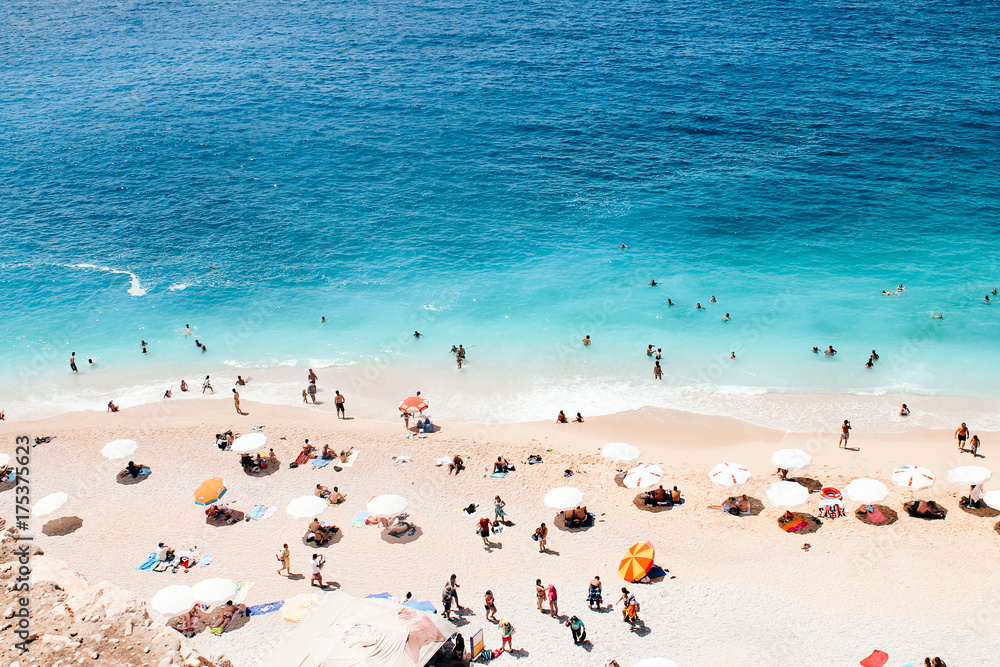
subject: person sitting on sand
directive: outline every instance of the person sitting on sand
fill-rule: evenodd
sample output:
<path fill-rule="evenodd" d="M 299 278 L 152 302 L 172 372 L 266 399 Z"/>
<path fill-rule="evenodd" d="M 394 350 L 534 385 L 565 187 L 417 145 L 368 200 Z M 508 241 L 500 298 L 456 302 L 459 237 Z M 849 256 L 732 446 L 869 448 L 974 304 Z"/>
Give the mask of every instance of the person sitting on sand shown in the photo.
<path fill-rule="evenodd" d="M 335 505 L 339 504 L 345 500 L 346 496 L 338 491 L 338 487 L 335 486 L 329 496 L 328 500 L 331 505 Z"/>
<path fill-rule="evenodd" d="M 108 405 L 107 406 L 107 411 L 115 413 L 119 411 L 119 406 L 114 403 L 113 401 L 109 401 Z"/>
<path fill-rule="evenodd" d="M 576 415 L 575 422 L 579 423 L 583 423 L 584 421 L 580 412 L 579 411 Z"/>
<path fill-rule="evenodd" d="M 514 470 L 514 467 L 509 464 L 504 457 L 498 456 L 497 460 L 494 464 L 494 473 L 506 473 Z"/>
<path fill-rule="evenodd" d="M 911 516 L 922 518 L 939 519 L 945 518 L 945 512 L 937 505 L 935 501 L 929 501 L 919 500 L 909 503 L 907 508 Z"/>
<path fill-rule="evenodd" d="M 675 485 L 670 492 L 669 491 L 672 503 L 676 505 L 681 504 L 684 502 L 681 496 L 681 493 L 676 485 Z"/>
<path fill-rule="evenodd" d="M 451 463 L 449 463 L 448 467 L 449 475 L 453 472 L 457 475 L 462 470 L 465 468 L 463 458 L 456 454 L 453 458 Z"/>
<path fill-rule="evenodd" d="M 331 450 L 328 444 L 324 444 L 321 456 L 320 458 L 324 460 L 328 460 L 333 459 L 336 455 L 335 451 Z"/>
<path fill-rule="evenodd" d="M 193 637 L 202 621 L 201 614 L 201 603 L 194 605 L 191 609 L 181 616 L 181 623 L 178 629 L 181 633 L 188 637 Z"/>
<path fill-rule="evenodd" d="M 205 511 L 209 518 L 209 519 L 214 521 L 223 520 L 231 524 L 237 522 L 233 516 L 233 510 L 224 504 L 213 504 Z"/>
<path fill-rule="evenodd" d="M 139 476 L 141 471 L 139 467 L 132 461 L 129 461 L 125 469 L 125 471 L 130 477 L 135 478 Z"/>
<path fill-rule="evenodd" d="M 180 553 L 173 567 L 174 572 L 175 571 L 182 568 L 188 569 L 194 567 L 197 563 L 200 556 L 197 546 L 194 546 L 189 549 Z"/>
<path fill-rule="evenodd" d="M 317 496 L 324 499 L 328 499 L 330 497 L 331 493 L 327 487 L 317 483 L 314 493 Z"/>
<path fill-rule="evenodd" d="M 162 542 L 158 543 L 157 557 L 159 561 L 164 562 L 172 560 L 174 557 L 174 552 L 169 546 Z"/>
<path fill-rule="evenodd" d="M 558 415 L 557 418 L 557 423 L 568 423 L 568 420 L 564 412 L 565 411 L 560 410 Z"/>
<path fill-rule="evenodd" d="M 750 512 L 750 501 L 747 495 L 744 494 L 737 500 L 736 504 L 739 508 L 741 512 L 745 514 Z"/>
<path fill-rule="evenodd" d="M 312 454 L 317 449 L 312 445 L 310 444 L 307 438 L 303 447 L 300 455 L 304 455 L 308 458 L 313 458 Z"/>

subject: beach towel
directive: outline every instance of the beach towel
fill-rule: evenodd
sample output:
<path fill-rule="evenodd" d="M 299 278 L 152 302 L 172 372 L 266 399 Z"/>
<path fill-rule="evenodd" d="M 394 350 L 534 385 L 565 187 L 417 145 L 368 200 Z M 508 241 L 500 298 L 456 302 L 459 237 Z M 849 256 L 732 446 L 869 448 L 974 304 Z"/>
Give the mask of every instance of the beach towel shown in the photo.
<path fill-rule="evenodd" d="M 197 564 L 202 567 L 209 566 L 212 562 L 213 556 L 210 552 L 206 554 L 202 555 Z"/>
<path fill-rule="evenodd" d="M 793 519 L 780 527 L 785 531 L 791 533 L 796 533 L 800 531 L 808 525 L 808 522 L 802 519 Z"/>
<path fill-rule="evenodd" d="M 647 573 L 650 580 L 658 581 L 663 579 L 667 574 L 664 569 L 657 565 L 653 565 Z"/>
<path fill-rule="evenodd" d="M 259 504 L 255 504 L 246 515 L 251 519 L 256 520 L 260 520 L 266 510 L 266 506 Z"/>
<path fill-rule="evenodd" d="M 871 506 L 871 511 L 867 512 L 869 518 L 872 523 L 881 523 L 887 520 L 885 516 L 877 507 Z"/>
<path fill-rule="evenodd" d="M 495 472 L 489 476 L 496 478 L 505 478 L 508 474 L 504 472 Z"/>
<path fill-rule="evenodd" d="M 247 594 L 254 584 L 254 582 L 243 580 L 237 582 L 237 589 L 232 598 L 233 603 L 237 605 L 245 604 Z"/>
<path fill-rule="evenodd" d="M 261 615 L 278 611 L 284 604 L 284 600 L 250 607 L 247 610 L 248 615 L 253 616 Z"/>
<path fill-rule="evenodd" d="M 265 520 L 269 518 L 274 515 L 278 508 L 277 506 L 270 506 L 266 511 L 261 518 L 261 520 Z"/>
<path fill-rule="evenodd" d="M 154 565 L 158 562 L 158 558 L 156 552 L 152 552 L 149 556 L 144 562 L 135 568 L 137 570 L 148 570 L 152 569 Z"/>
<path fill-rule="evenodd" d="M 304 465 L 309 460 L 309 456 L 304 452 L 301 452 L 295 460 L 294 463 L 298 465 Z"/>
<path fill-rule="evenodd" d="M 888 661 L 888 654 L 879 650 L 874 650 L 873 653 L 859 662 L 862 667 L 883 667 Z"/>
<path fill-rule="evenodd" d="M 443 457 L 436 458 L 435 466 L 442 466 L 447 465 L 452 462 L 452 458 L 447 456 Z"/>
<path fill-rule="evenodd" d="M 147 467 L 140 467 L 139 471 L 139 475 L 143 476 L 144 475 L 148 475 L 151 473 L 151 469 Z"/>
<path fill-rule="evenodd" d="M 367 511 L 360 511 L 351 521 L 351 525 L 354 527 L 361 527 L 365 525 L 367 519 L 371 516 Z"/>
<path fill-rule="evenodd" d="M 352 467 L 361 451 L 359 450 L 354 450 L 349 456 L 347 462 L 337 464 L 345 468 Z"/>
<path fill-rule="evenodd" d="M 321 458 L 315 458 L 312 463 L 316 467 L 321 468 L 326 466 L 334 460 L 333 458 L 325 459 Z"/>
<path fill-rule="evenodd" d="M 159 561 L 152 567 L 152 571 L 157 572 L 163 572 L 167 570 L 169 566 L 168 561 Z"/>
<path fill-rule="evenodd" d="M 393 457 L 392 456 L 392 460 L 397 463 L 410 463 L 412 460 L 409 455 L 398 455 Z"/>

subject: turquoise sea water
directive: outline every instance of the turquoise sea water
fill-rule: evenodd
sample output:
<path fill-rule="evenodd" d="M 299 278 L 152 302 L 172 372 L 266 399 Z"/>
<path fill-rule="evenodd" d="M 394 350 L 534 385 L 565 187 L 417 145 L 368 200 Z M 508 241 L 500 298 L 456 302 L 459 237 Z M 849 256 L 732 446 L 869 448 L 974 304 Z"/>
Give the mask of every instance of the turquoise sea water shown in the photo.
<path fill-rule="evenodd" d="M 1000 307 L 983 299 L 1000 281 L 997 244 L 1000 239 L 1000 9 L 992 2 L 741 3 L 703 2 L 417 2 L 373 4 L 334 2 L 14 2 L 0 7 L 0 172 L 0 283 L 3 287 L 0 404 L 10 418 L 154 400 L 181 378 L 256 376 L 243 398 L 298 403 L 306 367 L 317 367 L 323 391 L 339 382 L 360 414 L 393 417 L 395 401 L 419 387 L 430 393 L 442 418 L 485 421 L 549 418 L 557 408 L 593 414 L 649 405 L 722 413 L 788 427 L 795 419 L 760 408 L 760 396 L 813 393 L 1000 398 Z M 655 384 L 645 346 L 663 348 L 664 381 Z M 469 365 L 459 374 L 447 350 L 459 342 L 469 348 Z M 188 322 L 209 351 L 202 354 L 182 332 Z M 809 352 L 831 344 L 841 352 L 832 360 Z M 73 350 L 83 372 L 72 377 L 66 359 Z M 873 370 L 863 367 L 873 347 L 882 357 Z M 898 297 L 881 296 L 902 282 L 908 290 Z"/>

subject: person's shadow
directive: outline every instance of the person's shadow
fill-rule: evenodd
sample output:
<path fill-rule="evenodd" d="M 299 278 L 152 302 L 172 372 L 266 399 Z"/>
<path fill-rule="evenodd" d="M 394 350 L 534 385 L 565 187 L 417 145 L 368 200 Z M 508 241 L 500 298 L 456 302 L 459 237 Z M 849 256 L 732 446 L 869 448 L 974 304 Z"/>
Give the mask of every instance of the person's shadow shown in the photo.
<path fill-rule="evenodd" d="M 547 548 L 543 549 L 545 550 L 540 551 L 540 553 L 550 555 L 559 556 L 560 552 Z"/>

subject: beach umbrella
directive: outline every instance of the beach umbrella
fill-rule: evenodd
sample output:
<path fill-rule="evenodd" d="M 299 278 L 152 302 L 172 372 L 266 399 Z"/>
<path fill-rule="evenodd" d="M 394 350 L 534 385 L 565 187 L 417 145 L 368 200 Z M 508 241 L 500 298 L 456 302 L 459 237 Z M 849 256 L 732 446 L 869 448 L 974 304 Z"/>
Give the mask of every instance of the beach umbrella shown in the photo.
<path fill-rule="evenodd" d="M 68 500 L 68 495 L 63 492 L 57 492 L 48 495 L 37 502 L 33 507 L 31 513 L 35 516 L 43 516 L 54 512 L 63 506 Z"/>
<path fill-rule="evenodd" d="M 574 487 L 563 486 L 551 490 L 544 495 L 544 504 L 548 507 L 559 510 L 566 510 L 576 508 L 582 504 L 583 494 L 580 490 Z"/>
<path fill-rule="evenodd" d="M 866 505 L 881 501 L 887 496 L 889 491 L 885 484 L 877 480 L 869 478 L 859 478 L 849 483 L 845 489 L 845 494 L 852 500 Z"/>
<path fill-rule="evenodd" d="M 795 482 L 787 481 L 780 481 L 770 485 L 766 492 L 766 497 L 771 504 L 787 510 L 791 510 L 800 506 L 807 502 L 809 495 L 809 489 L 802 485 Z"/>
<path fill-rule="evenodd" d="M 367 503 L 367 510 L 371 516 L 378 518 L 383 518 L 394 517 L 402 513 L 406 508 L 408 504 L 407 500 L 401 496 L 392 494 L 386 494 L 374 497 Z"/>
<path fill-rule="evenodd" d="M 200 505 L 208 505 L 216 502 L 226 493 L 227 489 L 223 478 L 216 477 L 205 481 L 195 490 L 195 502 Z"/>
<path fill-rule="evenodd" d="M 625 487 L 635 489 L 643 489 L 660 483 L 663 473 L 662 469 L 655 465 L 647 465 L 639 466 L 628 472 L 623 481 Z"/>
<path fill-rule="evenodd" d="M 151 605 L 153 609 L 167 616 L 174 616 L 185 612 L 191 609 L 197 601 L 194 595 L 191 587 L 184 585 L 172 585 L 158 591 L 151 599 Z"/>
<path fill-rule="evenodd" d="M 8 465 L 11 459 L 10 455 L 4 453 L 0 453 L 0 466 L 3 466 Z"/>
<path fill-rule="evenodd" d="M 654 555 L 654 547 L 648 542 L 641 542 L 635 544 L 630 548 L 621 562 L 618 571 L 620 577 L 629 582 L 634 582 L 645 576 L 649 571 L 653 565 Z"/>
<path fill-rule="evenodd" d="M 437 614 L 436 609 L 430 601 L 422 600 L 410 600 L 402 603 L 404 606 L 416 609 L 431 614 Z"/>
<path fill-rule="evenodd" d="M 429 407 L 427 402 L 423 398 L 414 396 L 404 399 L 399 405 L 399 410 L 402 412 L 423 412 Z"/>
<path fill-rule="evenodd" d="M 982 500 L 987 506 L 1000 511 L 1000 490 L 993 490 L 983 494 Z"/>
<path fill-rule="evenodd" d="M 811 465 L 812 459 L 811 455 L 802 450 L 796 449 L 781 449 L 773 453 L 771 459 L 772 464 L 791 473 L 803 471 Z"/>
<path fill-rule="evenodd" d="M 296 518 L 303 518 L 314 517 L 325 510 L 329 506 L 329 502 L 325 499 L 314 495 L 298 497 L 289 502 L 286 508 L 286 512 L 290 515 Z"/>
<path fill-rule="evenodd" d="M 961 466 L 949 471 L 948 476 L 948 481 L 955 484 L 964 484 L 975 485 L 983 483 L 990 480 L 992 475 L 990 470 L 981 466 Z"/>
<path fill-rule="evenodd" d="M 655 657 L 653 658 L 645 658 L 636 663 L 633 667 L 678 667 L 676 662 L 662 658 Z"/>
<path fill-rule="evenodd" d="M 314 593 L 304 593 L 295 596 L 284 603 L 281 608 L 281 615 L 286 620 L 295 623 L 300 622 L 307 615 L 309 611 L 316 603 L 322 599 L 321 595 Z"/>
<path fill-rule="evenodd" d="M 737 463 L 730 462 L 716 465 L 710 472 L 709 476 L 712 482 L 721 486 L 731 488 L 742 486 L 750 479 L 750 473 L 747 467 Z"/>
<path fill-rule="evenodd" d="M 133 454 L 138 448 L 137 442 L 133 440 L 123 439 L 110 442 L 102 448 L 101 452 L 103 456 L 109 459 L 119 459 L 127 457 Z"/>
<path fill-rule="evenodd" d="M 196 602 L 202 602 L 210 604 L 220 603 L 232 599 L 237 589 L 237 585 L 232 580 L 220 578 L 207 579 L 191 587 L 192 593 Z"/>
<path fill-rule="evenodd" d="M 242 435 L 235 439 L 231 447 L 231 451 L 237 453 L 246 453 L 257 450 L 259 448 L 264 447 L 267 441 L 267 437 L 263 433 L 257 432 L 253 432 Z"/>
<path fill-rule="evenodd" d="M 616 463 L 623 464 L 631 464 L 636 462 L 640 459 L 641 453 L 636 447 L 625 443 L 612 442 L 605 445 L 601 451 L 602 456 Z"/>
<path fill-rule="evenodd" d="M 927 469 L 919 466 L 902 466 L 897 468 L 893 471 L 891 479 L 898 486 L 909 489 L 919 489 L 931 486 L 934 481 L 934 474 Z"/>

